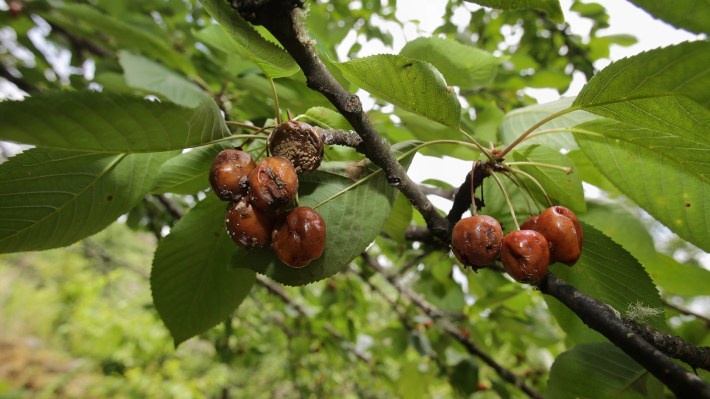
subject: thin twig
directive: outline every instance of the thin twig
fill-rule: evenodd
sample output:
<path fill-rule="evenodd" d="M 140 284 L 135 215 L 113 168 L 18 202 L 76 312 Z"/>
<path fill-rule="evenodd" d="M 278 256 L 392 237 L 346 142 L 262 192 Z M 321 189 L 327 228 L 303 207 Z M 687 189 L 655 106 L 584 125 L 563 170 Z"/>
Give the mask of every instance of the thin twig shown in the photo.
<path fill-rule="evenodd" d="M 518 388 L 532 398 L 541 399 L 542 395 L 526 384 L 522 379 L 500 364 L 496 362 L 493 358 L 480 348 L 463 333 L 449 322 L 444 316 L 443 312 L 410 290 L 404 287 L 397 281 L 396 277 L 389 274 L 379 263 L 375 258 L 366 253 L 362 254 L 363 259 L 389 282 L 401 295 L 405 297 L 434 320 L 441 326 L 443 330 L 463 345 L 470 354 L 479 358 L 485 363 L 496 371 L 499 376 Z"/>

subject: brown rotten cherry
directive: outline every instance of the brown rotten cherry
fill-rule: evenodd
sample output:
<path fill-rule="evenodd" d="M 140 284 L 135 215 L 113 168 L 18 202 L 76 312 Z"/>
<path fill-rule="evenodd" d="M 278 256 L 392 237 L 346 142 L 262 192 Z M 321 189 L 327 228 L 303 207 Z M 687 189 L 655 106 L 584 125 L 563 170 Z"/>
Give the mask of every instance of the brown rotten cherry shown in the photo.
<path fill-rule="evenodd" d="M 532 230 L 519 230 L 507 234 L 503 239 L 501 254 L 501 260 L 507 273 L 518 282 L 532 284 L 537 284 L 544 276 L 550 262 L 550 253 L 547 240 L 542 234 Z"/>
<path fill-rule="evenodd" d="M 316 211 L 308 207 L 298 207 L 279 216 L 273 233 L 271 246 L 278 258 L 287 265 L 294 268 L 300 268 L 305 266 L 322 255 L 325 246 L 326 236 L 326 228 L 324 220 Z"/>
<path fill-rule="evenodd" d="M 252 207 L 245 196 L 238 201 L 232 202 L 228 208 L 226 214 L 226 225 L 229 235 L 235 243 L 247 250 L 260 247 L 267 245 L 270 241 L 273 228 L 273 221 L 270 215 L 260 209 Z"/>
<path fill-rule="evenodd" d="M 257 166 L 249 153 L 236 149 L 228 149 L 220 152 L 215 158 L 209 173 L 209 182 L 215 194 L 224 201 L 235 200 L 246 194 L 248 189 L 247 182 L 248 174 Z"/>
<path fill-rule="evenodd" d="M 275 127 L 270 135 L 268 140 L 271 153 L 276 156 L 281 156 L 289 160 L 293 165 L 297 173 L 309 172 L 318 168 L 322 160 L 324 152 L 324 144 L 321 130 L 304 122 L 291 120 L 282 123 Z"/>
<path fill-rule="evenodd" d="M 256 167 L 248 176 L 248 182 L 250 189 L 249 199 L 253 206 L 265 211 L 274 212 L 283 206 L 289 203 L 295 198 L 298 188 L 298 178 L 295 170 L 291 163 L 286 159 L 282 157 L 268 157 L 260 160 Z"/>
<path fill-rule="evenodd" d="M 548 240 L 550 247 L 551 262 L 561 262 L 571 266 L 580 258 L 583 241 L 583 233 L 579 222 L 575 214 L 567 208 L 560 206 L 554 206 L 547 209 L 541 213 L 534 229 L 539 232 Z"/>
<path fill-rule="evenodd" d="M 456 223 L 453 230 L 451 243 L 453 251 L 458 260 L 466 266 L 470 266 L 475 270 L 493 264 L 500 252 L 502 243 L 503 233 L 499 222 L 493 217 L 486 215 L 476 215 L 471 217 L 465 218 Z"/>

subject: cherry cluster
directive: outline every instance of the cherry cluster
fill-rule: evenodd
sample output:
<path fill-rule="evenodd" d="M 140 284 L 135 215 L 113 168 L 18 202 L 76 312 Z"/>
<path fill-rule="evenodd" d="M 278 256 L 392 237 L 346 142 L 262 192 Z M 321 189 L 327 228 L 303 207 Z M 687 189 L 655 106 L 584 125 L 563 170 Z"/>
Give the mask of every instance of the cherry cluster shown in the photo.
<path fill-rule="evenodd" d="M 552 206 L 544 211 L 538 216 L 534 216 L 522 224 L 520 230 L 511 232 L 504 236 L 500 223 L 493 217 L 486 215 L 476 215 L 462 219 L 454 226 L 451 243 L 453 251 L 458 260 L 476 270 L 493 264 L 499 256 L 507 273 L 518 282 L 536 284 L 543 278 L 550 263 L 559 262 L 572 266 L 580 258 L 583 241 L 583 234 L 581 226 L 575 214 L 570 210 L 562 206 Z"/>
<path fill-rule="evenodd" d="M 275 156 L 262 158 L 257 165 L 249 153 L 238 149 L 229 149 L 221 151 L 215 158 L 209 174 L 209 181 L 214 193 L 222 200 L 231 202 L 226 211 L 226 225 L 229 235 L 237 245 L 248 250 L 263 247 L 269 244 L 278 258 L 287 265 L 294 268 L 301 268 L 320 257 L 325 249 L 326 231 L 324 219 L 313 208 L 302 206 L 286 210 L 284 209 L 295 200 L 299 184 L 297 171 L 290 157 L 302 165 L 303 159 L 297 159 L 293 156 L 303 156 L 304 151 L 294 151 L 291 144 L 301 140 L 300 131 L 290 140 L 293 126 L 302 126 L 289 121 L 279 125 L 272 133 L 269 141 L 291 150 L 292 157 Z M 312 160 L 307 163 L 308 168 L 299 168 L 305 171 L 315 169 L 320 163 Z M 320 155 L 322 158 L 322 143 Z M 276 133 L 276 139 L 272 140 Z"/>

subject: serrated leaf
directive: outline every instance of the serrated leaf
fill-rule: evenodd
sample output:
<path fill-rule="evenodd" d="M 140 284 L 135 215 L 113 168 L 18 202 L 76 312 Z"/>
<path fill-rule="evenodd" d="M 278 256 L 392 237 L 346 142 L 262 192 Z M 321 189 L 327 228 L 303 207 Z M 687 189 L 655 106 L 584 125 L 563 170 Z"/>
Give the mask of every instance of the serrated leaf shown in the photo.
<path fill-rule="evenodd" d="M 401 55 L 431 63 L 445 77 L 448 84 L 469 88 L 484 86 L 488 84 L 494 79 L 501 59 L 483 50 L 448 39 L 433 37 L 426 38 L 422 37 L 409 42 L 399 51 Z"/>
<path fill-rule="evenodd" d="M 315 209 L 323 218 L 326 225 L 326 246 L 322 256 L 302 269 L 293 269 L 280 262 L 269 248 L 247 251 L 239 250 L 234 256 L 232 263 L 234 267 L 252 269 L 286 285 L 303 285 L 329 277 L 345 269 L 354 258 L 362 253 L 380 232 L 383 225 L 390 212 L 396 191 L 388 185 L 384 173 L 378 172 L 367 180 L 352 188 L 353 181 L 343 176 L 317 171 L 299 177 L 299 201 L 301 206 L 319 206 Z"/>
<path fill-rule="evenodd" d="M 534 105 L 516 109 L 506 114 L 500 127 L 500 136 L 503 144 L 510 144 L 530 127 L 547 117 L 570 107 L 574 100 L 572 96 L 548 103 Z M 572 150 L 578 147 L 571 133 L 565 132 L 559 132 L 552 134 L 547 134 L 525 140 L 521 145 L 540 144 L 551 148 Z M 571 128 L 581 123 L 597 118 L 596 115 L 583 111 L 575 111 L 551 120 L 534 131 L 537 132 L 542 130 Z"/>
<path fill-rule="evenodd" d="M 574 165 L 569 158 L 557 151 L 547 147 L 534 145 L 515 150 L 511 153 L 513 160 L 519 162 L 545 163 L 562 167 L 568 167 L 572 169 L 572 174 L 561 170 L 533 165 L 511 165 L 516 168 L 528 173 L 538 180 L 551 198 L 576 212 L 584 213 L 586 209 L 586 203 L 579 174 L 574 172 Z M 536 186 L 522 176 L 523 181 L 533 190 L 538 191 Z"/>
<path fill-rule="evenodd" d="M 560 23 L 564 22 L 564 16 L 558 0 L 464 0 L 468 2 L 471 2 L 485 6 L 507 10 L 528 9 L 535 9 L 545 12 L 554 21 Z"/>
<path fill-rule="evenodd" d="M 265 75 L 271 78 L 275 78 L 291 76 L 301 69 L 287 52 L 277 45 L 265 39 L 246 21 L 224 1 L 216 0 L 201 0 L 202 5 L 209 13 L 231 36 L 249 58 L 261 68 Z"/>
<path fill-rule="evenodd" d="M 0 253 L 34 250 L 41 250 L 65 246 L 100 231 L 136 205 L 149 189 L 160 165 L 171 154 L 104 154 L 57 151 L 36 148 L 28 150 L 12 158 L 0 166 Z"/>
<path fill-rule="evenodd" d="M 710 87 L 710 42 L 704 41 L 683 43 L 642 53 L 613 63 L 595 75 L 583 88 L 575 100 L 573 105 L 600 115 L 633 124 L 640 123 L 644 127 L 646 122 L 656 125 L 665 122 L 666 126 L 672 128 L 677 120 L 677 116 L 686 114 L 681 110 L 676 110 L 673 101 L 682 95 L 706 108 L 710 108 L 710 92 L 705 88 Z M 661 114 L 653 112 L 655 107 L 664 110 Z M 662 106 L 657 103 L 656 99 L 665 100 Z"/>
<path fill-rule="evenodd" d="M 645 390 L 645 384 L 639 384 L 639 380 L 654 378 L 644 368 L 619 349 L 609 343 L 592 343 L 594 344 L 579 345 L 557 357 L 551 369 L 545 398 L 554 399 L 565 399 L 573 397 L 587 399 L 625 398 L 636 399 L 646 398 L 648 394 Z"/>
<path fill-rule="evenodd" d="M 707 16 L 710 15 L 710 3 L 706 1 L 688 0 L 677 0 L 672 2 L 668 2 L 653 0 L 629 0 L 634 4 L 643 9 L 655 17 L 663 20 L 678 28 L 682 28 L 698 34 L 705 33 L 710 33 L 710 21 Z"/>
<path fill-rule="evenodd" d="M 227 235 L 224 225 L 226 205 L 213 196 L 209 196 L 185 214 L 168 235 L 159 244 L 154 257 L 150 281 L 154 304 L 161 318 L 173 337 L 176 346 L 188 339 L 208 329 L 225 320 L 239 305 L 249 293 L 255 281 L 255 273 L 247 269 L 232 269 L 228 267 L 230 258 L 237 247 Z"/>
<path fill-rule="evenodd" d="M 557 263 L 551 266 L 551 271 L 582 292 L 611 306 L 622 314 L 625 314 L 629 306 L 640 303 L 647 307 L 662 309 L 662 302 L 655 286 L 646 272 L 636 259 L 625 249 L 598 230 L 590 225 L 583 222 L 584 244 L 580 260 L 572 267 Z M 602 336 L 593 332 L 573 313 L 556 300 L 546 297 L 546 301 L 552 313 L 569 338 L 576 343 L 592 342 L 605 340 Z M 657 328 L 664 328 L 663 316 L 658 316 L 643 321 Z"/>
<path fill-rule="evenodd" d="M 577 140 L 582 150 L 598 169 L 623 193 L 680 236 L 705 250 L 710 250 L 710 237 L 707 233 L 710 229 L 710 113 L 689 100 L 681 98 L 681 102 L 696 110 L 692 119 L 685 120 L 686 129 L 678 129 L 674 132 L 662 128 L 650 129 L 604 119 L 583 124 L 578 127 L 589 134 L 577 134 Z"/>
<path fill-rule="evenodd" d="M 710 279 L 710 271 L 698 266 L 682 264 L 671 257 L 653 250 L 655 246 L 651 235 L 641 221 L 619 202 L 607 203 L 590 202 L 586 214 L 580 215 L 582 220 L 594 226 L 630 252 L 644 267 L 656 285 L 665 291 L 676 295 L 691 296 L 708 295 L 707 283 Z"/>
<path fill-rule="evenodd" d="M 455 92 L 447 85 L 443 77 L 431 64 L 399 55 L 382 54 L 362 58 L 342 63 L 334 63 L 349 81 L 379 98 L 410 111 L 450 127 L 459 128 L 461 107 Z"/>
<path fill-rule="evenodd" d="M 316 106 L 308 109 L 304 115 L 310 121 L 322 127 L 331 129 L 352 130 L 352 128 L 348 121 L 339 112 L 320 106 Z"/>
<path fill-rule="evenodd" d="M 151 192 L 156 193 L 192 194 L 203 190 L 209 186 L 208 176 L 210 168 L 215 158 L 219 152 L 225 149 L 234 148 L 229 142 L 223 142 L 212 145 L 196 148 L 174 157 L 163 164 L 160 169 Z"/>
<path fill-rule="evenodd" d="M 106 93 L 84 92 L 47 92 L 30 96 L 22 101 L 10 101 L 0 102 L 0 139 L 35 145 L 60 150 L 114 153 L 152 152 L 176 150 L 203 145 L 230 135 L 216 104 L 210 98 L 192 110 L 175 104 L 155 102 L 136 97 Z"/>
<path fill-rule="evenodd" d="M 143 90 L 160 96 L 176 104 L 192 108 L 196 107 L 202 102 L 210 98 L 209 95 L 198 86 L 160 64 L 144 57 L 124 50 L 119 51 L 119 62 L 124 71 L 125 81 L 131 87 Z"/>
<path fill-rule="evenodd" d="M 48 20 L 57 22 L 64 28 L 81 36 L 86 36 L 82 30 L 77 28 L 77 24 L 69 22 L 66 17 L 75 18 L 91 27 L 93 31 L 112 36 L 118 41 L 123 48 L 134 49 L 140 51 L 146 55 L 156 57 L 170 65 L 181 70 L 190 75 L 195 75 L 195 70 L 188 58 L 176 52 L 168 45 L 169 41 L 166 37 L 157 37 L 147 30 L 141 29 L 124 21 L 118 19 L 110 15 L 99 12 L 97 7 L 81 4 L 69 4 L 62 2 L 53 2 L 52 10 L 61 14 L 61 18 L 57 19 L 53 13 L 43 13 L 42 16 Z M 97 38 L 93 35 L 87 38 L 92 39 Z"/>

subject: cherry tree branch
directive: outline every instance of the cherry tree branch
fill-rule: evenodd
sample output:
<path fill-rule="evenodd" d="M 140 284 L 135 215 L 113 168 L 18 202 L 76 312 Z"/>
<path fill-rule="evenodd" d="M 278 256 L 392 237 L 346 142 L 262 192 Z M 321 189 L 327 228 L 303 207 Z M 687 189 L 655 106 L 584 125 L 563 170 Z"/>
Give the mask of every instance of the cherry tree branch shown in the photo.
<path fill-rule="evenodd" d="M 538 399 L 542 399 L 542 395 L 529 386 L 519 377 L 497 362 L 488 354 L 472 341 L 461 331 L 457 328 L 445 317 L 445 313 L 429 303 L 424 299 L 401 284 L 397 279 L 395 275 L 389 274 L 381 264 L 372 256 L 365 252 L 362 257 L 368 265 L 372 267 L 388 281 L 398 292 L 401 296 L 405 297 L 437 323 L 443 330 L 463 346 L 470 355 L 477 357 L 489 366 L 494 369 L 501 378 L 518 388 L 531 398 Z M 363 277 L 364 280 L 369 284 L 367 280 Z M 384 293 L 380 293 L 385 297 Z"/>
<path fill-rule="evenodd" d="M 262 25 L 270 31 L 299 65 L 306 77 L 308 87 L 323 94 L 348 121 L 362 139 L 364 154 L 375 164 L 383 169 L 390 185 L 400 190 L 423 216 L 432 234 L 439 239 L 446 241 L 449 229 L 449 222 L 439 214 L 436 209 L 426 196 L 406 173 L 405 169 L 401 166 L 385 141 L 377 132 L 363 110 L 359 97 L 349 92 L 337 81 L 326 67 L 315 50 L 313 41 L 308 38 L 307 32 L 300 19 L 301 0 L 258 0 L 256 1 L 237 1 L 232 3 L 244 18 L 253 23 Z"/>
<path fill-rule="evenodd" d="M 710 384 L 705 383 L 697 376 L 687 371 L 625 324 L 623 319 L 615 314 L 612 308 L 604 303 L 586 295 L 564 281 L 552 273 L 548 273 L 539 284 L 540 291 L 557 299 L 575 313 L 586 325 L 602 334 L 613 343 L 650 372 L 663 383 L 679 398 L 710 398 Z"/>

